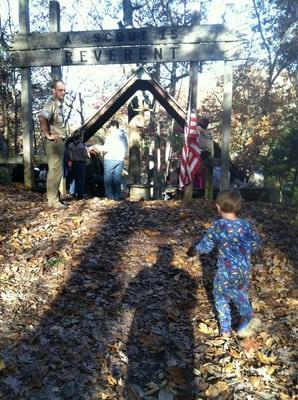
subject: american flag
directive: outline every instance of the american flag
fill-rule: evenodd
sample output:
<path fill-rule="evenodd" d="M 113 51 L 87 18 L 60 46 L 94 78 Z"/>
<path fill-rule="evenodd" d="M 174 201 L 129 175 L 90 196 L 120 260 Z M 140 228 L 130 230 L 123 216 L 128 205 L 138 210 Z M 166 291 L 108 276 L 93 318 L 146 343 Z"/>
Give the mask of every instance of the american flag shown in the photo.
<path fill-rule="evenodd" d="M 200 166 L 202 162 L 200 154 L 201 152 L 198 142 L 197 127 L 197 118 L 196 111 L 189 108 L 186 122 L 184 132 L 185 142 L 182 151 L 180 163 L 179 188 L 181 189 L 192 181 Z"/>

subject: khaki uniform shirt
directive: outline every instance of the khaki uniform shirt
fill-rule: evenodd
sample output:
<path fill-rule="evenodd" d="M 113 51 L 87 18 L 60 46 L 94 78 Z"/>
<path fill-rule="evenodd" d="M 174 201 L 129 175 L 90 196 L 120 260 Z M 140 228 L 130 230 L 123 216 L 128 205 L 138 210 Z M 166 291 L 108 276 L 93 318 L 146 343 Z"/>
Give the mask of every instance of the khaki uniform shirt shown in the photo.
<path fill-rule="evenodd" d="M 57 133 L 61 139 L 65 139 L 66 135 L 66 130 L 64 122 L 64 118 L 63 107 L 62 103 L 54 97 L 50 97 L 46 102 L 43 108 L 40 113 L 40 117 L 41 116 L 48 120 L 49 125 L 50 133 Z"/>

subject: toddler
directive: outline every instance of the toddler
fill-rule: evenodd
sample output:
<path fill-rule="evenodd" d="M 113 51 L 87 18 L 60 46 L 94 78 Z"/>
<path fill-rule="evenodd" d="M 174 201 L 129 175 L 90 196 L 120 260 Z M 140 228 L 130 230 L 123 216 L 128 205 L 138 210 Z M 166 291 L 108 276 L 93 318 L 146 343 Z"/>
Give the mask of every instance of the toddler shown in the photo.
<path fill-rule="evenodd" d="M 258 234 L 254 232 L 249 222 L 243 219 L 238 218 L 237 214 L 241 206 L 241 196 L 238 190 L 227 190 L 219 193 L 216 200 L 216 206 L 220 219 L 214 222 L 207 231 L 202 241 L 195 246 L 195 251 L 200 254 L 209 253 L 216 247 L 218 251 L 217 271 L 215 276 L 213 288 L 215 307 L 217 311 L 220 328 L 220 332 L 222 336 L 230 336 L 231 332 L 231 321 L 230 302 L 233 302 L 237 308 L 241 317 L 241 322 L 237 333 L 240 338 L 252 336 L 260 324 L 260 320 L 254 316 L 251 304 L 248 295 L 248 289 L 249 285 L 251 264 L 250 259 L 251 254 L 260 247 L 260 239 Z"/>

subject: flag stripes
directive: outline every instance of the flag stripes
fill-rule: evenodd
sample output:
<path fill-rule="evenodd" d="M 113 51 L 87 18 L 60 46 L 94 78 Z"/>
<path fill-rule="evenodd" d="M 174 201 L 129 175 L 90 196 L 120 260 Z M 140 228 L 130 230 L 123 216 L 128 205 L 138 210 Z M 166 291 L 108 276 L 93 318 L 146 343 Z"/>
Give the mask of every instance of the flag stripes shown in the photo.
<path fill-rule="evenodd" d="M 189 109 L 186 123 L 184 131 L 185 141 L 182 151 L 180 162 L 179 189 L 181 189 L 192 181 L 194 177 L 202 163 L 201 156 L 200 157 L 201 151 L 198 144 L 197 127 L 197 119 L 196 112 Z"/>

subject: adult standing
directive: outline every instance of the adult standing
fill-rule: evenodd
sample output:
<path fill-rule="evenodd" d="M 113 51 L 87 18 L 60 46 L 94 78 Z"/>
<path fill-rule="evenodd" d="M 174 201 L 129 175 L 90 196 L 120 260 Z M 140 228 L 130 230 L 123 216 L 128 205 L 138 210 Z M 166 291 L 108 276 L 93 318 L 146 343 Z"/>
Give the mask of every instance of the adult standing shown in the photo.
<path fill-rule="evenodd" d="M 47 196 L 48 206 L 58 209 L 63 209 L 67 207 L 59 200 L 59 188 L 63 173 L 63 162 L 65 147 L 66 130 L 64 120 L 63 105 L 65 94 L 65 84 L 60 80 L 55 80 L 52 85 L 52 95 L 46 102 L 39 115 L 40 127 L 46 138 L 46 151 L 48 158 L 47 192 Z"/>
<path fill-rule="evenodd" d="M 75 195 L 78 200 L 83 200 L 85 191 L 86 171 L 86 160 L 90 157 L 90 153 L 87 145 L 83 141 L 83 135 L 80 131 L 79 133 L 74 139 L 72 143 L 70 143 L 68 147 L 70 159 L 72 160 L 72 168 L 73 176 L 75 183 Z"/>
<path fill-rule="evenodd" d="M 104 152 L 104 176 L 105 194 L 108 199 L 117 200 L 121 200 L 121 189 L 122 173 L 124 165 L 124 160 L 128 151 L 128 143 L 127 136 L 124 130 L 119 127 L 119 121 L 113 119 L 108 126 L 109 132 L 105 142 L 103 146 L 99 145 L 94 145 L 93 148 L 97 151 Z"/>

